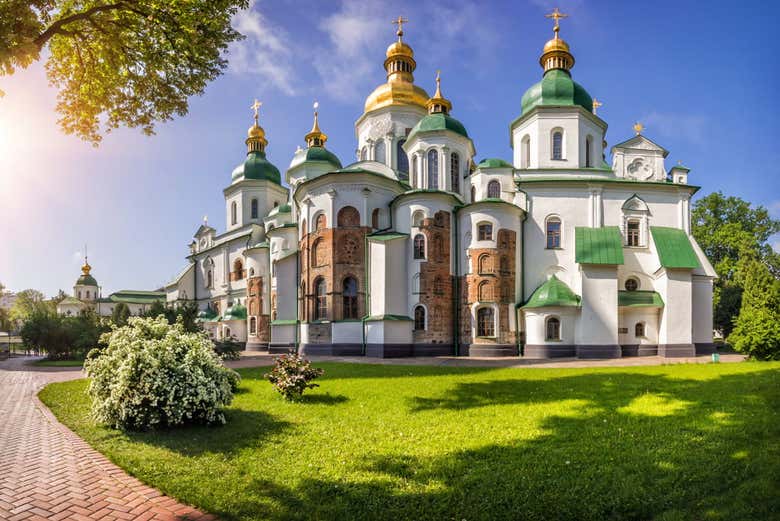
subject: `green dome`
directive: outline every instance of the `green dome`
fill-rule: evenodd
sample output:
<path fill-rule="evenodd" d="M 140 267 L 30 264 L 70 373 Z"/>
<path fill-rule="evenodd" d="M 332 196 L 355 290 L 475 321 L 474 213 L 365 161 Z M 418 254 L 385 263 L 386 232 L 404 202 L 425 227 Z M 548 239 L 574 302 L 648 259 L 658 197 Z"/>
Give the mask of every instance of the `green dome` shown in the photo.
<path fill-rule="evenodd" d="M 281 176 L 279 170 L 271 163 L 266 158 L 264 152 L 253 151 L 248 153 L 245 161 L 234 169 L 232 175 L 232 182 L 234 183 L 243 180 L 266 180 L 271 181 L 277 184 L 281 184 Z"/>
<path fill-rule="evenodd" d="M 536 289 L 523 308 L 558 307 L 579 307 L 581 300 L 565 283 L 554 275 Z"/>
<path fill-rule="evenodd" d="M 478 168 L 512 168 L 511 164 L 504 160 L 499 158 L 487 158 L 479 162 Z"/>
<path fill-rule="evenodd" d="M 269 212 L 267 216 L 270 217 L 274 216 L 280 213 L 291 213 L 291 208 L 289 204 L 285 204 L 275 207 Z"/>
<path fill-rule="evenodd" d="M 441 113 L 434 113 L 426 116 L 417 123 L 408 136 L 407 141 L 411 141 L 416 132 L 449 130 L 467 138 L 469 137 L 463 124 L 456 119 L 448 115 Z"/>
<path fill-rule="evenodd" d="M 342 164 L 335 154 L 323 147 L 314 146 L 305 149 L 304 153 L 298 152 L 292 161 L 289 168 L 293 168 L 309 161 L 326 162 L 328 163 L 336 169 L 342 169 Z"/>
<path fill-rule="evenodd" d="M 98 284 L 96 280 L 93 276 L 89 275 L 81 275 L 77 280 L 76 285 L 93 286 L 98 286 Z"/>
<path fill-rule="evenodd" d="M 593 102 L 591 97 L 584 88 L 573 80 L 567 71 L 560 69 L 551 69 L 545 73 L 541 81 L 530 87 L 523 96 L 521 102 L 523 115 L 532 109 L 538 106 L 580 106 L 592 113 L 593 107 Z"/>
<path fill-rule="evenodd" d="M 218 317 L 216 313 L 209 305 L 207 308 L 198 312 L 197 317 L 197 321 L 201 322 L 206 321 L 212 321 Z"/>
<path fill-rule="evenodd" d="M 247 310 L 244 306 L 239 304 L 235 304 L 227 309 L 222 317 L 222 321 L 239 320 L 245 320 L 247 317 Z"/>

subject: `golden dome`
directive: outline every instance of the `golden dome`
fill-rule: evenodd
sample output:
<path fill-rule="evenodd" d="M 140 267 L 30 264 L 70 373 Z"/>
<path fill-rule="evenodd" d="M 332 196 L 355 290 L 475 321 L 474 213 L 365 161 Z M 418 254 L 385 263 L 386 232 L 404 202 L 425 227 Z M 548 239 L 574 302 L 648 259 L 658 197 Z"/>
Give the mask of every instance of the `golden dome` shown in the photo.
<path fill-rule="evenodd" d="M 265 136 L 265 131 L 258 123 L 259 114 L 257 114 L 262 103 L 255 99 L 253 105 L 249 107 L 254 110 L 254 124 L 247 130 L 247 138 L 244 142 L 247 144 L 248 152 L 264 152 L 264 149 L 268 142 Z"/>
<path fill-rule="evenodd" d="M 265 137 L 264 129 L 256 124 L 255 124 L 248 128 L 247 135 L 248 138 L 261 138 Z"/>
<path fill-rule="evenodd" d="M 327 140 L 327 135 L 322 132 L 318 124 L 318 102 L 314 102 L 314 120 L 312 130 L 304 137 L 308 147 L 324 147 L 325 143 Z"/>
<path fill-rule="evenodd" d="M 416 63 L 413 57 L 414 53 L 411 47 L 402 41 L 403 33 L 402 26 L 407 20 L 400 18 L 392 23 L 400 25 L 397 32 L 398 40 L 390 45 L 387 49 L 384 67 L 387 73 L 387 82 L 379 86 L 367 97 L 364 108 L 365 113 L 388 106 L 399 105 L 411 105 L 426 109 L 429 97 L 426 91 L 420 87 L 414 85 L 413 73 L 416 68 Z"/>
<path fill-rule="evenodd" d="M 543 49 L 543 53 L 554 51 L 562 51 L 569 52 L 570 48 L 568 44 L 562 39 L 556 37 L 548 41 L 545 45 Z"/>
<path fill-rule="evenodd" d="M 85 263 L 82 267 L 81 269 L 84 276 L 90 275 L 91 267 L 85 259 Z"/>
<path fill-rule="evenodd" d="M 554 32 L 554 38 L 548 41 L 543 48 L 539 61 L 545 72 L 554 69 L 562 69 L 568 72 L 574 65 L 575 61 L 569 46 L 563 39 L 559 38 L 559 33 L 560 29 L 559 20 L 568 17 L 568 15 L 560 12 L 556 7 L 552 13 L 544 16 L 554 19 L 555 23 L 553 30 Z"/>
<path fill-rule="evenodd" d="M 429 113 L 442 113 L 446 114 L 452 109 L 452 104 L 450 101 L 443 97 L 440 84 L 441 83 L 439 70 L 437 71 L 436 82 L 436 90 L 433 96 L 427 101 L 427 106 Z"/>

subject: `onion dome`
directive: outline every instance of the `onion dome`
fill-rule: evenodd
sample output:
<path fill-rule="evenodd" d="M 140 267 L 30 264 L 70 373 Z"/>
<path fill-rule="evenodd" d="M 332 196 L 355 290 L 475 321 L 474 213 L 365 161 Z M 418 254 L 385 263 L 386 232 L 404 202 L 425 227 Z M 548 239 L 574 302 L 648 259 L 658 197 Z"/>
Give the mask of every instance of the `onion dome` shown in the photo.
<path fill-rule="evenodd" d="M 279 170 L 266 159 L 265 148 L 268 142 L 265 136 L 265 131 L 258 123 L 258 109 L 262 105 L 259 101 L 255 100 L 254 104 L 250 107 L 254 109 L 254 123 L 247 131 L 248 136 L 245 142 L 247 146 L 247 157 L 245 161 L 234 169 L 232 173 L 232 184 L 244 180 L 267 180 L 281 185 L 281 176 Z"/>
<path fill-rule="evenodd" d="M 402 40 L 403 34 L 402 24 L 408 21 L 400 17 L 392 23 L 398 24 L 397 35 L 399 39 L 387 48 L 384 66 L 387 73 L 387 82 L 377 87 L 368 97 L 365 103 L 364 112 L 369 112 L 383 107 L 395 105 L 412 105 L 425 109 L 429 97 L 425 90 L 415 85 L 413 75 L 416 65 L 412 48 Z"/>
<path fill-rule="evenodd" d="M 545 43 L 539 62 L 544 70 L 544 74 L 542 80 L 529 88 L 523 95 L 521 103 L 523 114 L 538 106 L 580 106 L 591 112 L 593 111 L 593 101 L 591 97 L 583 87 L 572 79 L 570 71 L 575 62 L 568 43 L 559 37 L 559 19 L 569 16 L 559 12 L 557 8 L 552 13 L 545 16 L 555 19 L 554 38 Z"/>
<path fill-rule="evenodd" d="M 198 322 L 210 322 L 215 320 L 218 316 L 216 312 L 209 305 L 207 308 L 198 312 L 196 320 Z"/>
<path fill-rule="evenodd" d="M 506 161 L 502 159 L 498 158 L 489 158 L 481 160 L 478 164 L 477 167 L 481 169 L 490 168 L 513 168 L 513 165 Z"/>
<path fill-rule="evenodd" d="M 306 149 L 298 149 L 295 154 L 289 168 L 293 168 L 307 162 L 325 162 L 330 164 L 334 169 L 338 169 L 342 168 L 342 164 L 336 155 L 324 147 L 327 140 L 327 135 L 320 130 L 318 123 L 318 103 L 314 102 L 314 121 L 311 131 L 305 137 L 307 145 Z"/>
<path fill-rule="evenodd" d="M 93 286 L 98 286 L 96 279 L 90 274 L 91 268 L 87 261 L 87 259 L 85 256 L 85 264 L 81 267 L 82 274 L 77 280 L 76 285 Z"/>
<path fill-rule="evenodd" d="M 554 275 L 535 290 L 523 308 L 558 307 L 579 307 L 581 304 L 581 298 L 577 295 L 562 281 Z"/>
<path fill-rule="evenodd" d="M 461 122 L 449 115 L 452 105 L 450 101 L 442 96 L 440 84 L 440 76 L 438 72 L 436 80 L 437 86 L 434 96 L 426 102 L 429 114 L 420 120 L 410 132 L 407 141 L 411 141 L 414 135 L 419 132 L 450 130 L 464 137 L 468 138 L 467 131 Z"/>
<path fill-rule="evenodd" d="M 223 321 L 240 320 L 246 320 L 247 316 L 247 311 L 246 307 L 240 304 L 235 304 L 227 308 L 223 316 L 221 317 Z"/>

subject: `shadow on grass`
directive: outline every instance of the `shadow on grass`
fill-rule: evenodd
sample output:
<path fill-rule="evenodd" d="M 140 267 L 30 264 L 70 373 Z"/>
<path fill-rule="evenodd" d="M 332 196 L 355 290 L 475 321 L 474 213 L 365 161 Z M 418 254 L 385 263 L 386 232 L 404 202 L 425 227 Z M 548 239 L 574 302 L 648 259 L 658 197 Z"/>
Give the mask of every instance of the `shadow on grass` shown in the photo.
<path fill-rule="evenodd" d="M 304 394 L 299 403 L 307 404 L 311 404 L 334 405 L 346 402 L 350 399 L 344 395 L 320 394 Z"/>
<path fill-rule="evenodd" d="M 780 511 L 780 450 L 776 441 L 780 438 L 780 372 L 773 368 L 700 380 L 622 372 L 586 374 L 541 380 L 516 379 L 456 385 L 438 398 L 415 398 L 412 403 L 414 414 L 433 414 L 437 409 L 466 410 L 484 406 L 520 404 L 550 404 L 550 412 L 542 417 L 536 437 L 446 452 L 431 456 L 404 454 L 380 454 L 367 461 L 353 461 L 353 470 L 362 476 L 360 480 L 307 476 L 292 485 L 284 485 L 267 476 L 254 478 L 250 486 L 252 495 L 234 504 L 235 510 L 214 513 L 232 518 L 307 519 L 502 519 L 557 520 L 614 519 L 671 521 L 693 519 L 777 519 Z M 554 408 L 551 403 L 574 399 L 584 401 L 581 414 Z"/>

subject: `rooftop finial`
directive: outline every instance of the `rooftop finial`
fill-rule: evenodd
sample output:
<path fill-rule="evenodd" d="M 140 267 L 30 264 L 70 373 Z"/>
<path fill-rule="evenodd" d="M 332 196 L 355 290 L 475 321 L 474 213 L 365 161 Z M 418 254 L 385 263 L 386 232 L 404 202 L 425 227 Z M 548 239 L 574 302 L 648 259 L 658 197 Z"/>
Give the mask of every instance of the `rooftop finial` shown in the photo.
<path fill-rule="evenodd" d="M 262 102 L 261 102 L 256 99 L 255 99 L 253 103 L 250 107 L 254 112 L 254 121 L 255 125 L 258 125 L 258 120 L 259 114 L 258 116 L 259 109 L 262 105 Z"/>
<path fill-rule="evenodd" d="M 264 153 L 264 149 L 267 144 L 267 140 L 265 137 L 265 132 L 263 128 L 259 126 L 258 120 L 259 116 L 258 112 L 263 103 L 255 99 L 253 103 L 250 107 L 254 112 L 254 125 L 248 129 L 246 143 L 248 148 L 248 152 L 257 152 Z"/>
<path fill-rule="evenodd" d="M 643 124 L 639 122 L 637 122 L 633 125 L 633 129 L 638 137 L 638 135 L 641 135 L 641 133 L 644 129 L 645 128 Z"/>
<path fill-rule="evenodd" d="M 597 109 L 602 106 L 603 106 L 603 103 L 598 100 L 595 97 L 592 104 L 593 108 L 593 110 L 592 111 L 594 115 L 597 115 Z"/>
<path fill-rule="evenodd" d="M 545 15 L 545 17 L 554 19 L 554 33 L 556 40 L 558 37 L 558 33 L 560 29 L 559 20 L 565 18 L 569 16 L 568 14 L 561 13 L 557 7 L 555 7 L 552 12 L 552 13 Z"/>
<path fill-rule="evenodd" d="M 314 114 L 314 120 L 312 129 L 305 137 L 308 147 L 323 147 L 328 137 L 320 130 L 318 123 L 318 109 L 319 105 L 318 101 L 313 102 Z"/>
<path fill-rule="evenodd" d="M 397 31 L 396 33 L 398 37 L 398 42 L 402 41 L 402 37 L 404 33 L 403 30 L 403 24 L 409 22 L 409 20 L 404 18 L 400 15 L 397 19 L 392 21 L 391 23 L 397 25 Z"/>

